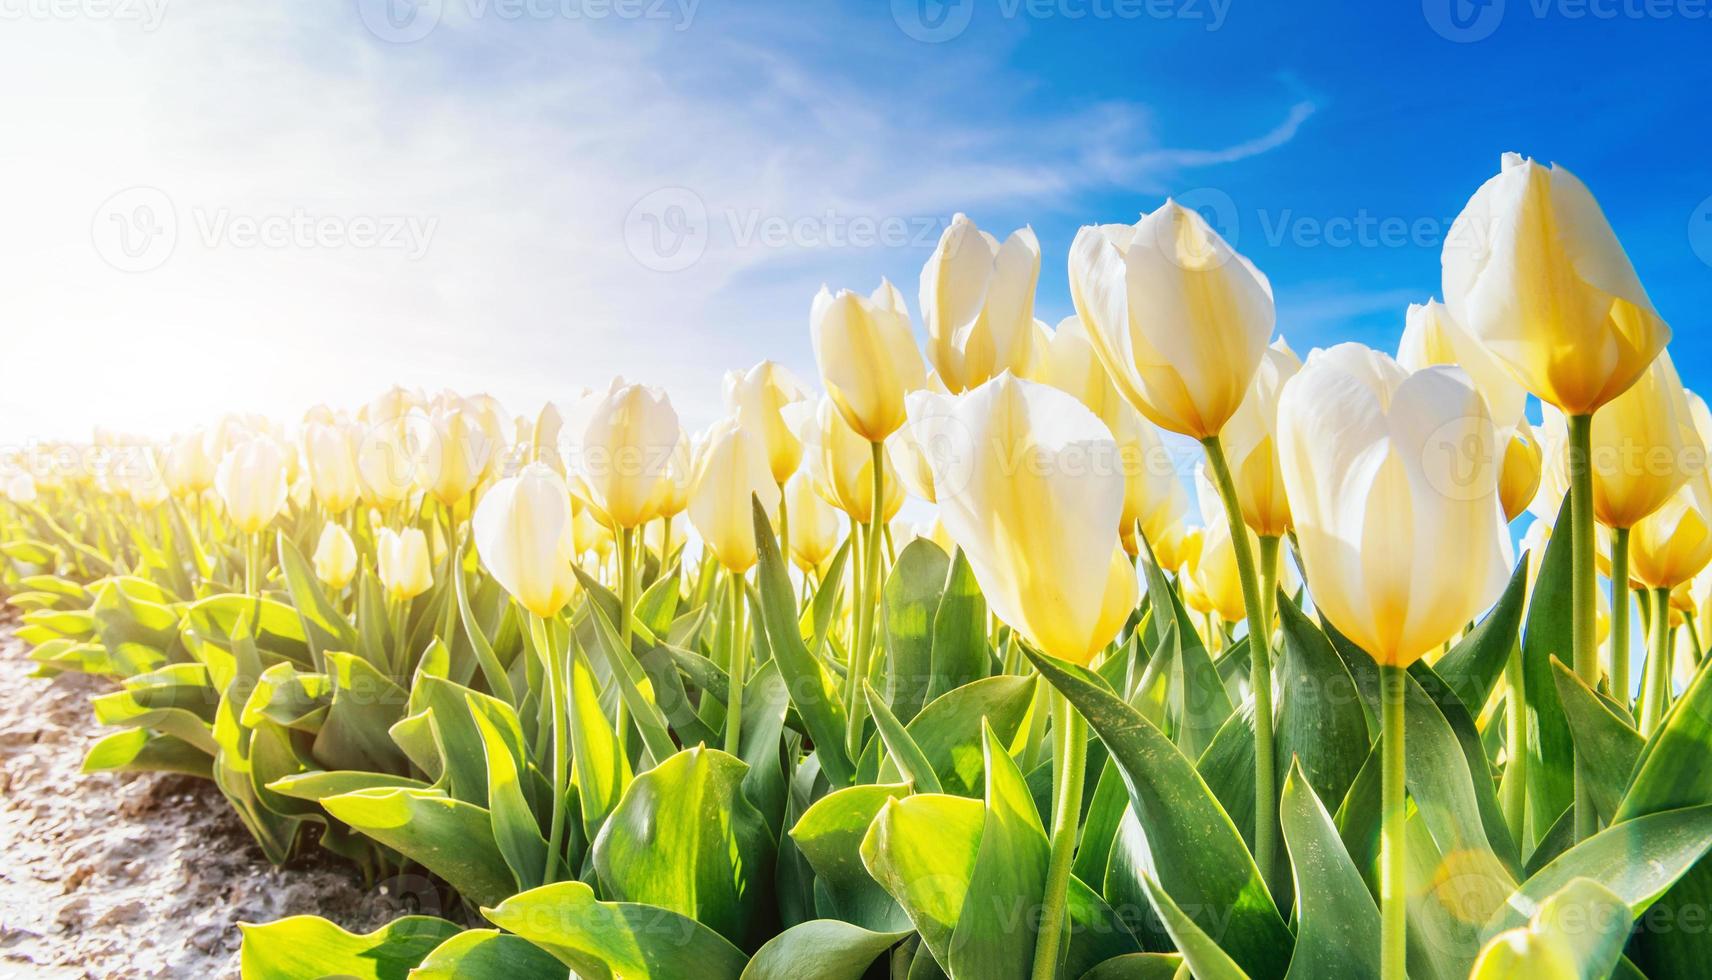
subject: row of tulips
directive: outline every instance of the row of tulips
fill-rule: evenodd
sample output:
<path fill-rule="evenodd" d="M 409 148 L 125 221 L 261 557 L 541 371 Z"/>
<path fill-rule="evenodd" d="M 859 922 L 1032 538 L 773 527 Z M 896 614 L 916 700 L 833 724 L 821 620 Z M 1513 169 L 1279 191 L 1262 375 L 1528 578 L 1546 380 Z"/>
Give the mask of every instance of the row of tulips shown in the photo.
<path fill-rule="evenodd" d="M 1444 254 L 1443 302 L 1410 307 L 1397 356 L 1348 343 L 1298 356 L 1275 333 L 1270 283 L 1195 213 L 1170 202 L 1134 224 L 1083 228 L 1068 260 L 1075 315 L 1051 329 L 1033 317 L 1040 247 L 1027 228 L 1001 241 L 957 215 L 920 275 L 925 358 L 898 288 L 817 294 L 809 325 L 823 396 L 771 361 L 726 377 L 727 416 L 691 439 L 662 391 L 622 382 L 514 420 L 491 397 L 390 390 L 350 415 L 318 406 L 289 434 L 267 419 L 237 416 L 161 444 L 115 434 L 10 460 L 2 580 L 43 674 L 82 670 L 117 680 L 95 713 L 121 730 L 95 745 L 87 768 L 180 770 L 213 779 L 275 862 L 316 840 L 376 875 L 427 874 L 437 910 L 359 937 L 312 917 L 247 927 L 246 976 L 586 976 L 905 977 L 1678 976 L 1700 969 L 1707 939 L 1685 925 L 1712 879 L 1712 784 L 1700 763 L 1712 743 L 1712 683 L 1701 669 L 1712 555 L 1711 419 L 1664 352 L 1670 335 L 1588 190 L 1565 170 L 1508 156 L 1459 217 Z M 1197 440 L 1200 527 L 1161 430 Z M 1640 698 L 1633 697 L 1630 617 L 1638 602 L 1647 637 Z M 908 495 L 935 507 L 933 524 L 909 529 L 895 519 Z M 1510 523 L 1531 509 L 1526 561 L 1515 555 Z"/>

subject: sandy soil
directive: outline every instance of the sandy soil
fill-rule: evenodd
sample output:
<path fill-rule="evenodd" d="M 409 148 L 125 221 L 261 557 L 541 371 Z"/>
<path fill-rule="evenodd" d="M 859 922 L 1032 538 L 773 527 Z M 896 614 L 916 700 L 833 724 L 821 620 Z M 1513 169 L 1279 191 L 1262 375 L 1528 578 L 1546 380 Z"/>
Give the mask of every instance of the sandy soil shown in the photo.
<path fill-rule="evenodd" d="M 28 677 L 31 667 L 9 624 L 0 621 L 0 976 L 67 978 L 237 977 L 240 921 L 258 922 L 301 913 L 321 914 L 356 932 L 369 931 L 418 901 L 395 885 L 384 894 L 366 893 L 355 870 L 315 852 L 277 870 L 267 863 L 211 782 L 156 774 L 82 775 L 79 764 L 89 745 L 105 731 L 94 722 L 87 698 L 108 688 L 93 678 L 69 676 L 49 681 Z"/>

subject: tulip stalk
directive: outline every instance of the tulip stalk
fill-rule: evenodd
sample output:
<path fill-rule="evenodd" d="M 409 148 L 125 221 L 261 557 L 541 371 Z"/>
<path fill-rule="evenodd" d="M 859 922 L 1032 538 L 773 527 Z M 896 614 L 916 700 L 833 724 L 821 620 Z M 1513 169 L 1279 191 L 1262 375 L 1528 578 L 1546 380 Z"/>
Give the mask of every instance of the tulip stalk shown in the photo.
<path fill-rule="evenodd" d="M 1086 756 L 1086 722 L 1062 693 L 1052 690 L 1050 700 L 1053 718 L 1054 770 L 1053 818 L 1049 866 L 1031 976 L 1032 980 L 1053 980 L 1057 974 L 1067 920 L 1066 901 L 1081 807 Z"/>
<path fill-rule="evenodd" d="M 1670 589 L 1658 588 L 1651 591 L 1653 614 L 1649 625 L 1650 641 L 1642 699 L 1641 734 L 1650 737 L 1661 721 L 1668 707 L 1671 678 L 1671 655 L 1672 651 L 1669 607 Z"/>
<path fill-rule="evenodd" d="M 616 553 L 620 604 L 620 626 L 621 656 L 632 657 L 634 632 L 633 621 L 638 592 L 638 574 L 636 549 L 636 529 L 627 527 L 619 529 Z M 628 712 L 624 701 L 621 697 L 617 702 L 615 725 L 620 751 L 628 752 Z"/>
<path fill-rule="evenodd" d="M 1255 837 L 1254 858 L 1263 880 L 1269 880 L 1272 873 L 1277 834 L 1270 642 L 1270 632 L 1266 608 L 1256 574 L 1255 562 L 1235 485 L 1220 438 L 1216 434 L 1203 440 L 1215 485 L 1226 511 L 1249 628 L 1250 680 L 1254 698 L 1255 754 Z"/>
<path fill-rule="evenodd" d="M 1596 579 L 1591 454 L 1592 414 L 1572 415 L 1567 419 L 1570 510 L 1572 542 L 1572 632 L 1573 668 L 1578 677 L 1591 687 L 1597 686 Z M 1574 818 L 1575 841 L 1585 840 L 1595 832 L 1597 820 L 1590 793 L 1581 765 L 1576 764 L 1574 780 Z"/>
<path fill-rule="evenodd" d="M 259 532 L 255 532 L 245 536 L 244 563 L 244 586 L 246 595 L 259 596 L 259 568 L 260 536 Z"/>
<path fill-rule="evenodd" d="M 554 883 L 565 830 L 569 748 L 566 727 L 567 688 L 563 656 L 553 647 L 550 628 L 541 616 L 530 613 L 529 624 L 534 644 L 546 670 L 548 688 L 547 697 L 550 712 L 552 765 L 551 777 L 553 792 L 547 860 L 542 879 L 544 884 Z"/>
<path fill-rule="evenodd" d="M 1406 980 L 1405 787 L 1405 710 L 1406 668 L 1381 664 L 1382 704 L 1382 821 L 1380 858 L 1381 954 L 1381 977 L 1385 980 Z"/>
<path fill-rule="evenodd" d="M 729 572 L 730 600 L 730 638 L 729 681 L 725 738 L 725 752 L 740 757 L 741 724 L 748 655 L 745 619 L 747 596 L 742 575 L 736 572 Z"/>
<path fill-rule="evenodd" d="M 850 654 L 849 674 L 846 680 L 847 746 L 851 758 L 860 757 L 863 726 L 861 684 L 867 676 L 879 585 L 880 548 L 882 538 L 885 479 L 884 442 L 874 441 L 872 445 L 872 497 L 861 571 L 861 587 L 857 595 L 855 636 Z"/>
<path fill-rule="evenodd" d="M 1513 641 L 1505 669 L 1505 676 L 1508 689 L 1508 704 L 1506 714 L 1506 766 L 1501 787 L 1501 805 L 1512 839 L 1520 844 L 1523 838 L 1526 809 L 1526 784 L 1528 760 L 1524 669 L 1519 638 Z"/>
<path fill-rule="evenodd" d="M 1610 647 L 1611 660 L 1609 673 L 1612 695 L 1626 711 L 1631 711 L 1630 649 L 1630 597 L 1629 580 L 1630 552 L 1630 529 L 1626 527 L 1612 528 L 1611 551 L 1611 587 L 1612 597 Z"/>

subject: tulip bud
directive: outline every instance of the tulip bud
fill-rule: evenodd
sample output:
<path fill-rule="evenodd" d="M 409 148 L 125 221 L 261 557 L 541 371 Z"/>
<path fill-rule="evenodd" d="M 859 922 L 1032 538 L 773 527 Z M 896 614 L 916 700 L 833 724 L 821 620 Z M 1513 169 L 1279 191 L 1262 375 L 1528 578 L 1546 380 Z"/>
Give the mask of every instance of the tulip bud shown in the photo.
<path fill-rule="evenodd" d="M 1040 353 L 1031 369 L 1032 379 L 1048 384 L 1073 395 L 1109 425 L 1123 411 L 1134 412 L 1115 387 L 1110 376 L 1096 354 L 1085 326 L 1079 318 L 1071 316 L 1060 321 L 1057 328 L 1049 333 L 1042 330 L 1043 339 L 1039 341 Z"/>
<path fill-rule="evenodd" d="M 811 337 L 818 367 L 827 393 L 847 425 L 868 442 L 883 441 L 902 425 L 906 417 L 904 395 L 925 386 L 925 373 L 920 353 L 915 346 L 902 296 L 892 284 L 884 280 L 869 298 L 845 289 L 834 295 L 823 286 L 811 306 Z"/>
<path fill-rule="evenodd" d="M 694 479 L 694 465 L 690 442 L 687 436 L 680 436 L 679 444 L 674 449 L 667 464 L 667 491 L 662 498 L 658 510 L 658 516 L 668 521 L 680 514 L 688 507 Z"/>
<path fill-rule="evenodd" d="M 1337 628 L 1381 664 L 1404 667 L 1452 637 L 1496 599 L 1506 583 L 1511 563 L 1510 542 L 1498 494 L 1497 434 L 1485 402 L 1461 368 L 1435 367 L 1410 375 L 1388 356 L 1353 343 L 1313 353 L 1302 370 L 1285 384 L 1279 407 L 1279 447 L 1283 474 L 1312 601 Z"/>
<path fill-rule="evenodd" d="M 270 437 L 254 437 L 238 444 L 226 453 L 217 470 L 215 487 L 230 517 L 240 532 L 248 534 L 259 532 L 275 518 L 285 505 L 288 491 L 285 454 Z"/>
<path fill-rule="evenodd" d="M 751 498 L 758 497 L 772 522 L 776 523 L 780 492 L 771 471 L 763 442 L 741 428 L 736 419 L 727 419 L 715 424 L 699 447 L 688 511 L 689 519 L 722 566 L 732 573 L 745 574 L 758 560 Z"/>
<path fill-rule="evenodd" d="M 584 397 L 566 419 L 567 435 L 572 442 L 577 479 L 571 487 L 596 510 L 596 517 L 614 529 L 637 528 L 659 514 L 662 504 L 673 489 L 668 478 L 670 459 L 682 436 L 679 421 L 667 395 L 660 390 L 615 379 L 606 391 Z"/>
<path fill-rule="evenodd" d="M 356 445 L 353 432 L 347 425 L 315 422 L 306 426 L 302 437 L 303 451 L 311 487 L 315 497 L 330 514 L 342 514 L 355 504 L 361 492 L 361 484 L 356 461 Z"/>
<path fill-rule="evenodd" d="M 1634 525 L 1630 541 L 1631 573 L 1636 580 L 1652 589 L 1674 589 L 1691 581 L 1712 562 L 1712 482 L 1702 473 L 1680 489 L 1658 509 Z"/>
<path fill-rule="evenodd" d="M 1668 342 L 1672 331 L 1655 310 L 1617 238 L 1590 192 L 1577 178 L 1559 166 L 1545 167 L 1509 152 L 1503 156 L 1501 172 L 1481 186 L 1452 225 L 1442 255 L 1444 292 L 1451 313 L 1491 354 L 1506 365 L 1530 392 L 1569 415 L 1590 414 L 1629 389 Z"/>
<path fill-rule="evenodd" d="M 1500 477 L 1500 498 L 1506 519 L 1512 521 L 1529 508 L 1542 483 L 1543 461 L 1541 445 L 1526 421 L 1521 421 L 1516 426 L 1498 429 L 1498 437 L 1503 448 Z"/>
<path fill-rule="evenodd" d="M 544 462 L 526 465 L 517 476 L 502 479 L 484 494 L 471 521 L 478 557 L 503 588 L 530 612 L 545 619 L 556 614 L 572 596 L 578 584 L 573 567 L 577 551 L 571 498 L 563 478 Z"/>
<path fill-rule="evenodd" d="M 1078 232 L 1070 254 L 1071 297 L 1096 353 L 1125 398 L 1148 419 L 1165 429 L 1201 439 L 1218 435 L 1244 399 L 1272 332 L 1275 314 L 1269 281 L 1244 257 L 1236 253 L 1197 213 L 1170 201 L 1134 225 L 1085 226 Z"/>
<path fill-rule="evenodd" d="M 412 527 L 399 532 L 386 527 L 380 530 L 377 537 L 378 576 L 382 585 L 395 601 L 406 601 L 428 590 L 433 584 L 432 568 L 427 539 L 422 530 Z"/>
<path fill-rule="evenodd" d="M 793 474 L 784 487 L 783 498 L 791 523 L 789 542 L 792 558 L 805 573 L 820 570 L 836 551 L 843 536 L 839 511 L 816 492 L 811 472 L 805 468 Z"/>
<path fill-rule="evenodd" d="M 1243 520 L 1257 535 L 1282 537 L 1291 527 L 1291 511 L 1283 483 L 1276 443 L 1277 405 L 1283 385 L 1301 369 L 1301 361 L 1281 338 L 1265 350 L 1247 395 L 1224 429 L 1223 444 L 1236 488 Z M 1214 498 L 1208 512 L 1223 511 L 1223 505 Z"/>
<path fill-rule="evenodd" d="M 460 402 L 437 406 L 428 414 L 425 430 L 428 437 L 420 448 L 416 473 L 418 486 L 449 509 L 466 499 L 482 478 L 496 446 L 487 442 L 488 435 L 481 425 L 481 420 Z"/>
<path fill-rule="evenodd" d="M 746 432 L 763 443 L 775 484 L 782 486 L 799 467 L 804 452 L 800 439 L 779 412 L 785 405 L 809 399 L 812 393 L 787 369 L 771 361 L 763 361 L 746 372 L 729 372 L 725 378 L 725 399 L 728 412 L 736 418 Z"/>
<path fill-rule="evenodd" d="M 190 498 L 212 486 L 216 465 L 207 452 L 207 436 L 202 431 L 197 430 L 172 439 L 164 456 L 163 475 L 170 491 L 178 496 Z"/>
<path fill-rule="evenodd" d="M 873 460 L 872 443 L 851 429 L 828 395 L 817 403 L 801 403 L 791 406 L 787 414 L 802 436 L 805 447 L 805 458 L 816 489 L 826 501 L 841 510 L 857 523 L 868 523 L 873 511 Z M 901 509 L 904 496 L 896 469 L 889 456 L 883 454 L 885 499 L 882 503 L 882 519 L 888 521 Z"/>
<path fill-rule="evenodd" d="M 1013 232 L 1002 245 L 960 213 L 954 216 L 922 270 L 920 284 L 921 313 L 929 337 L 928 356 L 949 391 L 962 393 L 1008 370 L 1021 377 L 1028 368 L 1034 337 L 1033 308 L 1040 263 L 1039 243 L 1029 227 Z"/>
<path fill-rule="evenodd" d="M 1516 424 L 1524 418 L 1527 393 L 1515 376 L 1477 341 L 1450 313 L 1444 305 L 1434 300 L 1424 304 L 1409 304 L 1405 327 L 1396 358 L 1399 364 L 1410 373 L 1441 365 L 1457 365 L 1463 368 L 1485 400 L 1496 425 L 1503 427 Z"/>
<path fill-rule="evenodd" d="M 318 579 L 336 592 L 343 589 L 354 576 L 358 565 L 358 554 L 349 533 L 339 524 L 328 521 L 320 535 L 311 561 Z"/>
<path fill-rule="evenodd" d="M 993 612 L 1044 654 L 1082 664 L 1111 641 L 1132 610 L 1137 596 L 1136 574 L 1118 546 L 1117 525 L 1123 509 L 1124 478 L 1115 468 L 1098 463 L 1115 457 L 1116 445 L 1105 425 L 1072 395 L 1005 374 L 954 400 L 950 412 L 921 419 L 926 439 L 942 438 L 961 449 L 957 458 L 945 460 L 936 474 L 941 521 L 965 554 Z"/>

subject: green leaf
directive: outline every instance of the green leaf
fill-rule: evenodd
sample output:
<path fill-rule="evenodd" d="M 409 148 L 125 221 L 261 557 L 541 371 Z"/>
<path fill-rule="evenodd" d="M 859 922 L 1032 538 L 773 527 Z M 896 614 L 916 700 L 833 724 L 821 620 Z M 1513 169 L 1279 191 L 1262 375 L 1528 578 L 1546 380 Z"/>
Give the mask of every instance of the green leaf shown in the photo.
<path fill-rule="evenodd" d="M 1156 561 L 1143 561 L 1148 587 L 1148 599 L 1156 622 L 1162 625 L 1160 647 L 1154 656 L 1168 655 L 1173 675 L 1168 688 L 1177 725 L 1176 740 L 1185 755 L 1194 759 L 1204 751 L 1233 712 L 1234 707 L 1222 680 L 1178 595 L 1165 578 Z"/>
<path fill-rule="evenodd" d="M 620 900 L 656 906 L 694 918 L 743 948 L 754 949 L 765 937 L 777 845 L 760 814 L 741 792 L 748 767 L 740 760 L 719 750 L 699 747 L 679 752 L 635 779 L 610 815 L 594 845 L 594 864 L 606 889 Z"/>
<path fill-rule="evenodd" d="M 496 908 L 483 909 L 488 920 L 544 949 L 587 980 L 675 980 L 692 977 L 702 980 L 737 980 L 747 962 L 744 953 L 705 925 L 666 909 L 633 903 L 597 901 L 591 888 L 581 881 L 556 883 L 513 896 Z"/>
<path fill-rule="evenodd" d="M 326 596 L 309 563 L 281 530 L 277 535 L 276 550 L 285 583 L 299 617 L 303 631 L 313 659 L 318 663 L 322 654 L 329 649 L 349 651 L 357 649 L 358 637 L 355 627 Z"/>
<path fill-rule="evenodd" d="M 1171 980 L 1179 976 L 1179 971 L 1183 964 L 1182 958 L 1179 954 L 1155 953 L 1128 953 L 1101 962 L 1081 976 L 1080 980 Z"/>
<path fill-rule="evenodd" d="M 850 785 L 855 769 L 844 748 L 845 713 L 836 688 L 824 665 L 810 654 L 799 631 L 794 594 L 773 530 L 758 500 L 752 502 L 758 554 L 757 582 L 761 599 L 762 620 L 773 660 L 777 662 L 796 710 L 805 723 L 824 771 L 836 785 Z"/>
<path fill-rule="evenodd" d="M 1368 755 L 1370 740 L 1367 719 L 1354 678 L 1326 635 L 1290 599 L 1280 596 L 1278 604 L 1283 638 L 1275 675 L 1283 696 L 1278 699 L 1276 730 L 1277 785 L 1284 785 L 1292 757 L 1300 763 L 1302 776 L 1320 801 L 1341 802 Z"/>
<path fill-rule="evenodd" d="M 931 662 L 933 679 L 928 694 L 931 699 L 987 676 L 989 672 L 989 662 L 987 636 L 988 608 L 967 558 L 958 548 L 953 557 L 940 601 L 934 618 Z"/>
<path fill-rule="evenodd" d="M 1297 938 L 1287 977 L 1311 979 L 1330 976 L 1379 977 L 1380 914 L 1359 872 L 1345 850 L 1330 817 L 1297 765 L 1292 767 L 1283 785 L 1280 807 L 1281 828 L 1294 872 Z"/>
<path fill-rule="evenodd" d="M 121 731 L 103 737 L 91 746 L 82 763 L 82 772 L 138 772 L 147 771 L 174 772 L 208 779 L 212 778 L 212 756 L 202 748 L 170 735 L 159 734 L 140 728 Z"/>
<path fill-rule="evenodd" d="M 860 980 L 876 958 L 910 934 L 909 930 L 878 933 L 837 919 L 817 919 L 796 925 L 774 937 L 759 949 L 742 974 L 743 980 Z"/>
<path fill-rule="evenodd" d="M 564 980 L 565 968 L 555 957 L 523 938 L 489 929 L 471 929 L 456 935 L 433 950 L 409 975 L 409 980 Z"/>
<path fill-rule="evenodd" d="M 933 680 L 932 656 L 933 628 L 950 567 L 950 560 L 932 540 L 918 539 L 909 543 L 900 553 L 882 589 L 880 620 L 884 631 L 886 684 L 891 709 L 902 723 L 911 720 L 928 699 Z"/>
<path fill-rule="evenodd" d="M 1642 913 L 1712 847 L 1712 806 L 1700 806 L 1635 817 L 1614 825 L 1577 844 L 1524 882 L 1485 924 L 1483 939 L 1521 925 L 1538 912 L 1541 902 L 1577 878 L 1588 878 L 1611 890 L 1627 904 L 1633 916 Z"/>
<path fill-rule="evenodd" d="M 951 942 L 976 864 L 986 809 L 979 801 L 943 794 L 919 794 L 903 798 L 886 800 L 868 830 L 859 851 L 870 874 L 902 907 L 940 965 L 949 963 Z"/>
<path fill-rule="evenodd" d="M 1708 670 L 1709 658 L 1700 667 L 1683 694 L 1671 707 L 1660 726 L 1646 743 L 1637 762 L 1633 778 L 1613 821 L 1620 822 L 1641 815 L 1679 808 L 1712 803 L 1712 768 L 1706 764 L 1712 752 L 1712 670 Z"/>
<path fill-rule="evenodd" d="M 932 700 L 905 729 L 932 767 L 944 792 L 972 797 L 981 794 L 984 776 L 982 730 L 983 719 L 990 724 L 1001 740 L 1009 744 L 1028 717 L 1036 686 L 1033 676 L 999 675 L 968 683 Z"/>
<path fill-rule="evenodd" d="M 421 864 L 424 868 L 443 879 L 472 902 L 488 905 L 514 892 L 513 876 L 497 845 L 489 810 L 445 796 L 438 791 L 393 788 L 357 791 L 320 800 L 328 813 L 365 835 Z"/>
<path fill-rule="evenodd" d="M 1602 822 L 1610 823 L 1622 800 L 1645 741 L 1629 721 L 1615 711 L 1557 658 L 1552 659 L 1554 681 L 1577 749 L 1577 764 L 1585 774 L 1595 810 Z"/>
<path fill-rule="evenodd" d="M 327 769 L 369 770 L 399 774 L 409 772 L 409 762 L 389 734 L 390 727 L 402 718 L 409 699 L 406 692 L 366 660 L 348 653 L 329 651 L 324 656 L 332 691 L 329 710 L 312 748 L 313 757 Z"/>
<path fill-rule="evenodd" d="M 1484 707 L 1518 640 L 1527 597 L 1528 560 L 1518 561 L 1510 581 L 1497 603 L 1482 622 L 1471 630 L 1447 653 L 1433 664 L 1433 668 L 1458 697 L 1471 715 L 1478 715 Z"/>
<path fill-rule="evenodd" d="M 1088 672 L 1028 651 L 1028 656 L 1046 679 L 1067 696 L 1103 741 L 1126 781 L 1133 811 L 1145 831 L 1144 851 L 1160 887 L 1208 927 L 1221 928 L 1221 943 L 1232 959 L 1258 978 L 1282 977 L 1293 941 L 1237 829 L 1197 773 L 1193 764 L 1155 727 Z"/>
<path fill-rule="evenodd" d="M 1209 936 L 1194 918 L 1184 912 L 1161 885 L 1150 876 L 1142 875 L 1142 884 L 1153 906 L 1196 980 L 1248 980 L 1249 974 L 1216 942 Z"/>
<path fill-rule="evenodd" d="M 240 923 L 243 937 L 240 958 L 242 980 L 299 980 L 310 977 L 348 977 L 357 980 L 405 980 L 411 970 L 442 943 L 461 932 L 459 925 L 428 916 L 404 916 L 370 933 L 357 935 L 317 916 L 298 915 L 261 925 Z"/>
<path fill-rule="evenodd" d="M 865 695 L 879 735 L 893 763 L 903 776 L 923 792 L 940 793 L 943 789 L 930 761 L 878 693 L 867 680 L 862 680 Z"/>
<path fill-rule="evenodd" d="M 877 932 L 887 932 L 908 928 L 909 918 L 865 868 L 861 851 L 863 840 L 875 818 L 887 802 L 908 796 L 909 787 L 901 785 L 860 785 L 836 790 L 811 804 L 788 833 L 814 870 L 830 904 L 827 914 Z"/>
<path fill-rule="evenodd" d="M 583 824 L 589 840 L 595 839 L 608 816 L 631 781 L 632 773 L 629 760 L 620 749 L 615 727 L 601 707 L 590 667 L 578 648 L 570 655 L 569 692 L 571 749 L 575 768 Z"/>
<path fill-rule="evenodd" d="M 1576 878 L 1546 899 L 1527 926 L 1496 935 L 1483 949 L 1469 980 L 1507 980 L 1522 975 L 1543 980 L 1604 980 L 1613 974 L 1629 936 L 1632 915 L 1621 898 L 1591 879 Z"/>
<path fill-rule="evenodd" d="M 487 799 L 496 845 L 511 870 L 519 892 L 542 884 L 548 861 L 549 843 L 541 832 L 540 823 L 529 803 L 519 776 L 524 767 L 515 744 L 522 737 L 517 730 L 515 718 L 489 717 L 471 693 L 468 709 L 480 735 L 486 765 Z M 501 735 L 500 726 L 509 723 L 510 738 Z M 561 856 L 554 855 L 555 864 Z"/>
<path fill-rule="evenodd" d="M 1572 659 L 1571 621 L 1573 522 L 1566 518 L 1569 505 L 1567 494 L 1539 568 L 1528 607 L 1523 638 L 1524 705 L 1528 736 L 1527 795 L 1529 839 L 1517 843 L 1526 854 L 1573 801 L 1573 741 L 1552 674 L 1550 658 Z"/>

